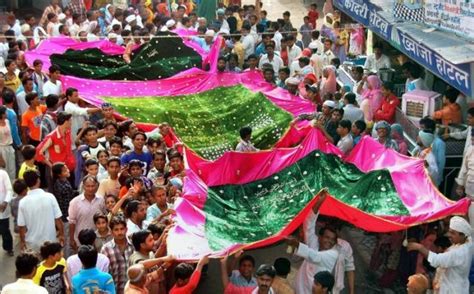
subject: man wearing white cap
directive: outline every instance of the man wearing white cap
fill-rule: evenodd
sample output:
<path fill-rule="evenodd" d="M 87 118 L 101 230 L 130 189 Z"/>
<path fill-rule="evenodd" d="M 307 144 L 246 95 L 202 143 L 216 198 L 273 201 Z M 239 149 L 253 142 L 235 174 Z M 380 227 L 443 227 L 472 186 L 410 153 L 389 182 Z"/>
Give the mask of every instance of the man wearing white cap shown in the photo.
<path fill-rule="evenodd" d="M 215 34 L 215 31 L 213 30 L 207 30 L 205 33 L 204 37 L 192 37 L 191 39 L 195 42 L 202 48 L 207 52 L 209 52 L 212 46 Z"/>
<path fill-rule="evenodd" d="M 439 294 L 469 294 L 469 279 L 468 279 L 472 258 L 472 245 L 471 238 L 472 230 L 470 224 L 464 218 L 457 216 L 453 216 L 450 221 L 448 236 L 452 244 L 444 253 L 437 254 L 429 250 L 419 243 L 413 242 L 408 243 L 408 251 L 417 251 L 426 256 L 431 266 L 437 268 L 436 276 L 433 285 L 434 291 L 438 290 Z"/>
<path fill-rule="evenodd" d="M 286 78 L 285 84 L 287 87 L 288 92 L 289 92 L 294 95 L 298 95 L 298 86 L 300 82 L 301 81 L 297 78 L 295 77 L 291 77 L 287 79 Z"/>
<path fill-rule="evenodd" d="M 124 29 L 125 30 L 130 30 L 131 32 L 132 27 L 134 27 L 137 23 L 137 19 L 135 14 L 131 14 L 127 16 L 125 20 L 127 24 Z"/>
<path fill-rule="evenodd" d="M 176 28 L 176 24 L 175 20 L 171 19 L 169 19 L 161 29 L 162 32 L 171 31 L 175 29 Z"/>

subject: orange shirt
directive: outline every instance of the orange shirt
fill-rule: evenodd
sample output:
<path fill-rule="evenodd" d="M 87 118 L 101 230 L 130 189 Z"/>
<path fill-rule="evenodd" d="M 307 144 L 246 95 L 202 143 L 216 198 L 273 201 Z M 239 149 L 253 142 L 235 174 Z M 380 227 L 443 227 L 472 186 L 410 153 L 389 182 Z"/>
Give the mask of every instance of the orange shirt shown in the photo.
<path fill-rule="evenodd" d="M 461 107 L 456 103 L 455 103 L 448 105 L 444 106 L 441 110 L 437 111 L 433 114 L 434 119 L 441 119 L 443 125 L 456 124 L 460 124 L 462 121 L 462 116 Z"/>
<path fill-rule="evenodd" d="M 21 126 L 23 127 L 27 127 L 29 131 L 29 137 L 34 140 L 36 141 L 40 141 L 41 137 L 41 129 L 40 127 L 42 118 L 47 108 L 46 105 L 39 105 L 34 112 L 28 108 L 21 117 Z"/>

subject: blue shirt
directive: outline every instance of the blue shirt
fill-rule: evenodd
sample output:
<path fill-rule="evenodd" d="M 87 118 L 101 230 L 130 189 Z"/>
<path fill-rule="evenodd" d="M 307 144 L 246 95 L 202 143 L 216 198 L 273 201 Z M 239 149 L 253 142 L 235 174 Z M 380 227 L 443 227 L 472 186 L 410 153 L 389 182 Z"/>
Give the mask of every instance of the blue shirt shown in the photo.
<path fill-rule="evenodd" d="M 446 161 L 446 155 L 445 157 L 446 149 L 446 144 L 440 137 L 436 136 L 432 144 L 432 151 L 435 157 L 438 169 L 438 177 L 435 184 L 439 186 L 443 179 L 443 172 L 445 167 Z"/>
<path fill-rule="evenodd" d="M 262 42 L 256 47 L 255 51 L 255 55 L 258 57 L 259 57 L 264 54 L 266 54 L 266 51 L 265 46 L 263 42 Z"/>
<path fill-rule="evenodd" d="M 19 134 L 18 126 L 18 122 L 17 115 L 14 110 L 7 108 L 7 112 L 6 112 L 9 123 L 10 128 L 13 141 L 14 145 L 17 147 L 21 146 L 22 144 Z"/>
<path fill-rule="evenodd" d="M 122 155 L 121 160 L 121 165 L 127 165 L 130 161 L 135 159 L 139 160 L 145 165 L 144 168 L 144 174 L 145 176 L 147 172 L 151 167 L 151 165 L 153 160 L 152 155 L 148 152 L 144 152 L 140 154 L 138 154 L 134 151 L 130 151 Z"/>
<path fill-rule="evenodd" d="M 116 292 L 114 282 L 112 276 L 108 273 L 102 272 L 95 267 L 90 269 L 83 269 L 76 275 L 72 277 L 72 282 L 73 294 L 83 294 L 94 293 L 100 291 L 107 293 L 115 294 Z"/>

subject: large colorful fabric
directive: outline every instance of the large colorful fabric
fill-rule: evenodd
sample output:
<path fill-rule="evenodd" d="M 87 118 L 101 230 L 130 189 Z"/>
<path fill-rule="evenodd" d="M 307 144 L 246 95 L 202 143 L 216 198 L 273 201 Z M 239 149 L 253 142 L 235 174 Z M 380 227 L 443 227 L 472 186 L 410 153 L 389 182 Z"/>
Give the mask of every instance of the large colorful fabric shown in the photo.
<path fill-rule="evenodd" d="M 234 150 L 239 140 L 239 129 L 244 126 L 249 126 L 253 128 L 252 136 L 254 144 L 260 149 L 269 149 L 275 144 L 284 132 L 293 118 L 291 114 L 277 107 L 262 94 L 251 91 L 241 85 L 229 87 L 219 87 L 209 91 L 183 96 L 153 97 L 137 97 L 130 99 L 103 97 L 104 100 L 111 103 L 117 111 L 137 121 L 149 121 L 153 123 L 168 122 L 172 126 L 177 136 L 192 149 L 205 158 L 210 159 L 219 158 L 225 151 Z"/>
<path fill-rule="evenodd" d="M 250 154 L 230 152 L 215 161 L 205 161 L 190 150 L 185 151 L 188 167 L 187 176 L 184 186 L 184 194 L 175 207 L 177 214 L 177 225 L 170 233 L 168 240 L 169 251 L 181 259 L 194 259 L 203 254 L 211 253 L 217 256 L 242 248 L 254 248 L 269 245 L 280 240 L 296 229 L 304 220 L 322 189 L 326 188 L 330 196 L 321 208 L 321 214 L 337 217 L 371 232 L 387 232 L 405 229 L 414 225 L 439 219 L 452 214 L 465 214 L 470 203 L 466 199 L 453 203 L 436 190 L 425 170 L 423 161 L 403 156 L 382 146 L 368 136 L 363 139 L 344 161 L 341 152 L 326 140 L 319 130 L 312 128 L 289 131 L 285 137 L 292 136 L 305 138 L 295 148 L 276 148 L 270 151 Z M 283 139 L 280 143 L 295 141 Z"/>
<path fill-rule="evenodd" d="M 170 37 L 168 38 L 155 38 L 136 49 L 132 54 L 130 63 L 126 63 L 123 58 L 122 54 L 114 55 L 109 55 L 97 48 L 92 48 L 84 50 L 78 50 L 70 49 L 62 54 L 52 54 L 50 57 L 52 64 L 59 66 L 62 74 L 79 77 L 102 80 L 102 79 L 113 80 L 151 80 L 165 78 L 172 76 L 182 71 L 202 66 L 202 57 L 194 49 L 189 47 L 184 44 L 181 38 L 172 37 L 177 35 L 169 33 L 161 33 L 156 37 Z"/>

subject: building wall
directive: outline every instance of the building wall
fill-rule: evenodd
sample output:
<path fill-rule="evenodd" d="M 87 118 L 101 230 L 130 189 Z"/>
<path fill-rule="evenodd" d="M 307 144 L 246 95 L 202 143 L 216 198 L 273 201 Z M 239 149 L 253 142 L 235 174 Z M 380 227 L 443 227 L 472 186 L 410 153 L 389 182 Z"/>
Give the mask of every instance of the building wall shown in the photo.
<path fill-rule="evenodd" d="M 33 3 L 33 7 L 40 10 L 44 10 L 44 8 L 45 8 L 50 4 L 50 0 L 34 0 Z"/>

